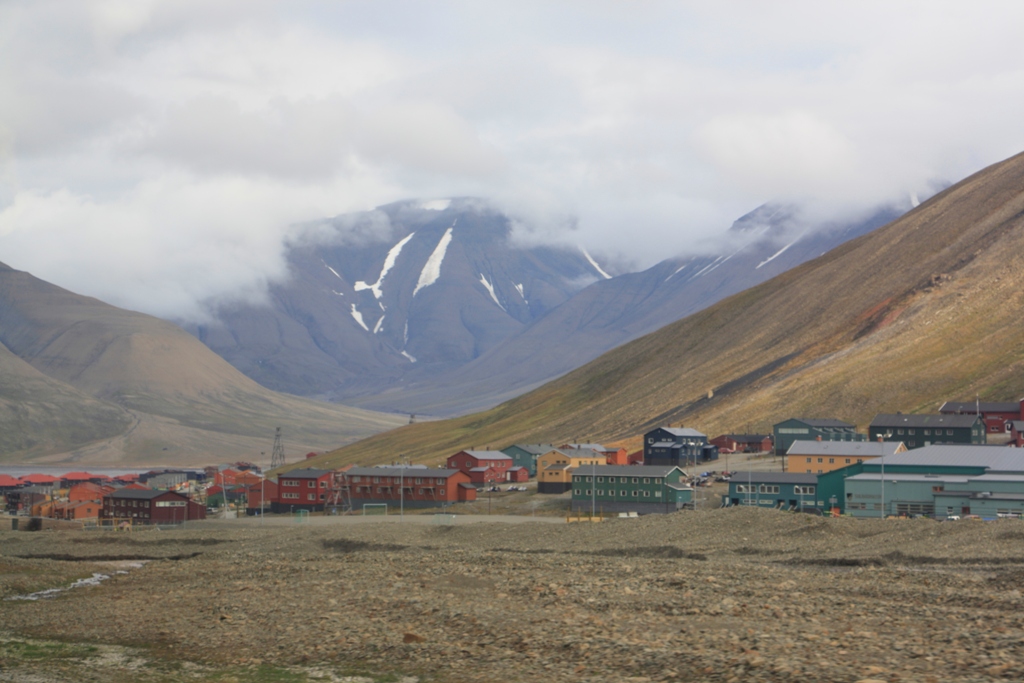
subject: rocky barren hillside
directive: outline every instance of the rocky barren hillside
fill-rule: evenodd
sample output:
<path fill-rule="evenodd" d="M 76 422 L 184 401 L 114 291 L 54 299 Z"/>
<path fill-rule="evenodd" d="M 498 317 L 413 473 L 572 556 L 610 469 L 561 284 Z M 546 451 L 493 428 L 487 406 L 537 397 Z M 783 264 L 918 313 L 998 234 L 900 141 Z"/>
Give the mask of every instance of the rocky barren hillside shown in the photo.
<path fill-rule="evenodd" d="M 429 463 L 467 446 L 566 440 L 610 441 L 628 439 L 658 424 L 682 422 L 715 433 L 742 428 L 763 432 L 774 422 L 796 415 L 836 417 L 865 426 L 877 412 L 935 411 L 943 400 L 1017 400 L 1024 385 L 1024 323 L 1018 313 L 1024 303 L 1024 265 L 1017 256 L 1024 252 L 1024 155 L 1018 155 L 961 181 L 885 227 L 848 242 L 822 256 L 613 351 L 551 383 L 489 411 L 449 421 L 405 427 L 323 457 L 321 463 L 365 461 L 373 452 L 398 452 Z"/>
<path fill-rule="evenodd" d="M 940 523 L 930 520 L 827 519 L 768 510 L 720 509 L 593 524 L 347 524 L 335 517 L 316 524 L 261 529 L 255 524 L 216 527 L 209 521 L 190 530 L 108 535 L 0 533 L 0 592 L 5 598 L 25 589 L 28 578 L 109 569 L 96 561 L 149 561 L 94 588 L 75 589 L 47 602 L 0 601 L 4 630 L 68 644 L 131 644 L 152 680 L 313 680 L 355 670 L 372 674 L 415 675 L 426 681 L 773 681 L 998 681 L 1024 678 L 1024 602 L 1018 581 L 1024 568 L 1021 521 Z M 99 657 L 75 665 L 76 680 L 132 680 Z M 12 660 L 7 665 L 39 681 L 60 680 L 61 662 Z M 267 677 L 267 666 L 280 667 L 279 679 Z"/>
<path fill-rule="evenodd" d="M 167 322 L 80 296 L 0 263 L 0 461 L 17 462 L 33 459 L 102 463 L 208 464 L 212 460 L 258 459 L 258 453 L 270 450 L 275 428 L 281 426 L 291 439 L 292 455 L 332 447 L 405 422 L 398 417 L 277 394 L 247 378 L 183 330 Z"/>

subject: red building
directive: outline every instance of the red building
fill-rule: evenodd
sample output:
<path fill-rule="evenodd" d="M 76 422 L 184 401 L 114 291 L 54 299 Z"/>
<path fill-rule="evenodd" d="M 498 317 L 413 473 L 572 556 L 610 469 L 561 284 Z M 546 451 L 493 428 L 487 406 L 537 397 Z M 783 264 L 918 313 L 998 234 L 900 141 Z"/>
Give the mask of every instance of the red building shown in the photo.
<path fill-rule="evenodd" d="M 1024 399 L 1017 402 L 954 402 L 948 401 L 939 408 L 939 414 L 973 415 L 980 414 L 985 424 L 987 433 L 1012 433 L 1012 422 L 1024 420 Z"/>
<path fill-rule="evenodd" d="M 512 482 L 527 482 L 529 479 L 529 471 L 524 467 L 516 466 L 509 469 L 507 473 L 507 481 Z"/>
<path fill-rule="evenodd" d="M 246 498 L 247 504 L 247 514 L 252 515 L 261 514 L 270 510 L 272 501 L 277 500 L 278 490 L 277 483 L 271 480 L 266 480 L 256 484 L 250 485 L 247 490 Z M 264 498 L 267 502 L 264 506 L 263 502 Z"/>
<path fill-rule="evenodd" d="M 644 459 L 643 457 L 644 453 L 643 449 L 629 454 L 627 464 L 630 465 L 644 465 Z"/>
<path fill-rule="evenodd" d="M 104 496 L 101 519 L 129 520 L 134 524 L 180 524 L 187 521 L 205 519 L 205 507 L 174 491 L 130 489 L 125 488 L 113 492 Z"/>
<path fill-rule="evenodd" d="M 708 442 L 718 447 L 720 453 L 754 453 L 771 451 L 773 447 L 773 439 L 771 435 L 751 434 L 727 434 L 716 437 Z"/>
<path fill-rule="evenodd" d="M 453 503 L 476 500 L 476 490 L 472 485 L 468 474 L 456 469 L 431 469 L 423 467 L 390 467 L 353 467 L 337 475 L 340 492 L 339 502 L 344 505 L 351 505 L 352 510 L 358 510 L 366 503 L 385 503 L 390 507 L 397 508 L 401 506 L 413 508 L 441 506 Z"/>
<path fill-rule="evenodd" d="M 617 466 L 626 465 L 630 464 L 628 452 L 625 448 L 605 448 L 603 452 L 606 458 L 606 464 Z"/>
<path fill-rule="evenodd" d="M 111 486 L 105 486 L 86 481 L 72 486 L 68 492 L 68 502 L 80 502 L 89 501 L 97 503 L 101 503 L 105 495 L 107 495 L 117 490 Z"/>
<path fill-rule="evenodd" d="M 514 465 L 511 457 L 500 451 L 487 451 L 465 450 L 448 457 L 447 464 L 448 469 L 457 469 L 469 475 L 471 484 L 483 484 L 507 481 L 507 471 Z"/>
<path fill-rule="evenodd" d="M 309 511 L 323 511 L 333 477 L 334 471 L 309 468 L 292 470 L 278 477 L 277 496 L 272 500 L 271 511 L 275 513 L 286 513 L 304 510 Z"/>

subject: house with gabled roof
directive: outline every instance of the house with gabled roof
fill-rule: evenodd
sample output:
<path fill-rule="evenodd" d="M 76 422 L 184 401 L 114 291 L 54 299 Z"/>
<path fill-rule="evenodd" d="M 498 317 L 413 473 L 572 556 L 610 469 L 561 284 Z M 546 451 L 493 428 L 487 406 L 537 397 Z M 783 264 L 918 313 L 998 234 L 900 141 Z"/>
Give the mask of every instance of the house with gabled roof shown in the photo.
<path fill-rule="evenodd" d="M 513 466 L 513 459 L 501 451 L 479 450 L 463 450 L 449 457 L 446 464 L 448 469 L 457 469 L 469 475 L 472 483 L 476 485 L 483 485 L 507 480 L 506 472 Z"/>
<path fill-rule="evenodd" d="M 644 452 L 643 461 L 645 465 L 686 467 L 689 462 L 695 465 L 718 458 L 718 448 L 709 443 L 706 435 L 692 428 L 660 427 L 644 434 Z"/>
<path fill-rule="evenodd" d="M 537 468 L 536 462 L 538 457 L 554 448 L 553 444 L 514 444 L 503 449 L 502 452 L 512 458 L 513 463 L 513 467 L 517 466 L 526 468 L 530 477 L 536 476 Z"/>
<path fill-rule="evenodd" d="M 573 472 L 581 468 L 586 469 L 598 466 L 606 466 L 606 456 L 602 453 L 588 449 L 579 449 L 575 448 L 559 449 L 551 450 L 538 458 L 537 493 L 560 494 L 571 489 Z"/>
<path fill-rule="evenodd" d="M 271 511 L 275 513 L 287 513 L 301 511 L 323 511 L 325 506 L 334 473 L 332 470 L 325 470 L 313 468 L 298 468 L 282 474 L 278 477 L 277 496 L 271 504 Z"/>
<path fill-rule="evenodd" d="M 1024 399 L 1019 401 L 1005 402 L 983 402 L 979 400 L 963 402 L 946 401 L 939 409 L 939 414 L 947 414 L 968 415 L 972 414 L 981 415 L 986 427 L 986 433 L 1007 433 L 1011 431 L 1011 422 L 1024 419 Z"/>

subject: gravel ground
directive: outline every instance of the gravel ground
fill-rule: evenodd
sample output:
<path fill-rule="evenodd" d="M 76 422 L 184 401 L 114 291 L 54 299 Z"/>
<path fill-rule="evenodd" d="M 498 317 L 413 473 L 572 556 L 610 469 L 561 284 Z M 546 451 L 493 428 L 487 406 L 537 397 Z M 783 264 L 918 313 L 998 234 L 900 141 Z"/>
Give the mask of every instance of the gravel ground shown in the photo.
<path fill-rule="evenodd" d="M 0 601 L 0 621 L 15 634 L 81 643 L 133 645 L 182 661 L 235 666 L 335 665 L 421 677 L 424 681 L 923 681 L 1024 680 L 1024 521 L 938 523 L 930 520 L 852 520 L 733 508 L 585 524 L 485 523 L 458 525 L 370 524 L 322 526 L 211 528 L 119 534 L 95 532 L 0 533 L 0 593 L 7 597 L 25 583 L 1 578 L 30 566 L 45 576 L 89 574 L 95 562 L 151 560 L 96 587 L 76 589 L 49 601 Z"/>

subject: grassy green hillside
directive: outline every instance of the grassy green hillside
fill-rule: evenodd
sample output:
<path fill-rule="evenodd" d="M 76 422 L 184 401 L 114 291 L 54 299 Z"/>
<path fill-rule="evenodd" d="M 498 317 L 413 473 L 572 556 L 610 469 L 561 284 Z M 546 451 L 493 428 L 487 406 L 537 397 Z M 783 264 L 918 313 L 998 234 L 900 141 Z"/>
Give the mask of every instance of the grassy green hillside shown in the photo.
<path fill-rule="evenodd" d="M 865 426 L 877 412 L 933 411 L 945 399 L 1017 400 L 1024 392 L 1024 262 L 1024 155 L 1018 155 L 971 176 L 894 222 L 754 288 L 617 349 L 551 383 L 489 411 L 452 420 L 408 426 L 372 437 L 314 460 L 322 465 L 389 461 L 399 455 L 430 464 L 465 446 L 501 447 L 517 441 L 628 440 L 657 424 L 684 423 L 713 435 L 734 429 L 763 429 L 790 416 L 837 417 Z"/>

